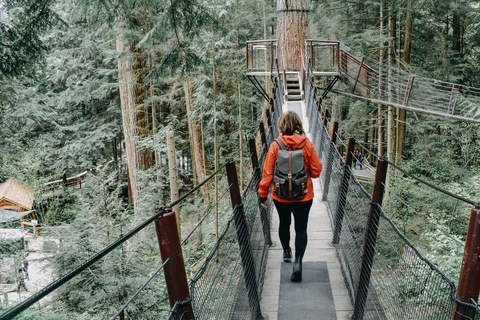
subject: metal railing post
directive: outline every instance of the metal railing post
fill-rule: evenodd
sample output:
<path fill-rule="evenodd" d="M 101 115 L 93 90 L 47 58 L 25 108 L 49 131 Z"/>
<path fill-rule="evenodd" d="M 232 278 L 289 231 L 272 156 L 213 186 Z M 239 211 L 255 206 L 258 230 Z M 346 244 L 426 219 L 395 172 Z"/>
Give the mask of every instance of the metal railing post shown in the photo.
<path fill-rule="evenodd" d="M 263 121 L 261 121 L 259 125 L 260 136 L 262 144 L 262 145 L 266 144 L 266 136 L 265 129 Z"/>
<path fill-rule="evenodd" d="M 261 220 L 265 241 L 269 246 L 273 246 L 273 242 L 271 238 L 271 231 L 270 233 L 271 226 L 269 217 L 267 211 L 260 206 L 260 199 L 258 199 L 259 203 Z M 258 181 L 260 181 L 262 174 L 261 170 L 259 167 L 259 165 L 255 141 L 252 137 L 249 141 L 249 145 L 251 157 L 253 174 L 252 179 L 255 174 L 258 174 Z M 258 189 L 258 184 L 256 186 Z"/>
<path fill-rule="evenodd" d="M 343 174 L 339 192 L 339 198 L 337 208 L 337 212 L 335 216 L 334 229 L 333 239 L 332 244 L 338 244 L 340 239 L 340 235 L 343 223 L 343 218 L 344 218 L 346 202 L 350 180 L 352 172 L 351 170 L 352 160 L 352 154 L 354 150 L 355 143 L 355 139 L 353 137 L 349 137 L 348 146 Z"/>
<path fill-rule="evenodd" d="M 369 214 L 363 249 L 362 260 L 359 283 L 354 298 L 355 302 L 352 320 L 363 320 L 364 312 L 367 299 L 373 261 L 380 218 L 381 206 L 383 199 L 388 163 L 385 159 L 380 158 L 377 163 L 377 167 L 375 179 L 375 183 L 373 192 L 372 201 Z"/>
<path fill-rule="evenodd" d="M 190 293 L 184 263 L 182 250 L 175 214 L 170 208 L 167 212 L 155 220 L 156 231 L 159 244 L 162 261 L 170 260 L 165 264 L 164 269 L 165 280 L 169 296 L 170 305 L 172 309 L 177 301 L 183 302 L 177 312 L 179 316 L 185 315 L 187 319 L 194 319 L 191 303 L 187 302 L 190 298 Z"/>
<path fill-rule="evenodd" d="M 321 132 L 319 145 L 320 147 L 319 153 L 319 157 L 322 158 L 323 153 L 323 149 L 321 146 L 323 142 L 324 135 L 324 131 L 325 133 L 327 129 L 326 125 L 327 125 L 328 111 L 327 107 L 324 112 L 324 114 L 322 124 L 323 124 L 322 128 L 323 128 Z"/>
<path fill-rule="evenodd" d="M 252 169 L 253 171 L 257 168 L 259 167 L 258 156 L 254 137 L 249 139 L 249 144 L 250 154 L 252 165 Z"/>
<path fill-rule="evenodd" d="M 328 195 L 331 175 L 333 163 L 334 151 L 336 147 L 335 144 L 336 136 L 338 128 L 338 122 L 335 121 L 333 127 L 329 152 L 327 160 L 327 164 L 325 174 L 324 188 L 323 192 L 322 201 L 326 201 Z"/>
<path fill-rule="evenodd" d="M 239 244 L 240 252 L 243 268 L 245 284 L 247 288 L 249 304 L 251 313 L 251 319 L 257 320 L 264 319 L 261 313 L 260 304 L 260 300 L 258 292 L 258 288 L 253 255 L 250 243 L 249 233 L 245 215 L 243 209 L 236 169 L 235 162 L 231 160 L 227 163 L 226 167 L 228 182 L 230 186 L 230 193 L 232 205 L 234 212 L 234 219 L 236 227 L 236 231 Z"/>
<path fill-rule="evenodd" d="M 480 251 L 480 203 L 476 203 L 475 208 L 472 209 L 471 212 L 464 253 L 457 292 L 457 297 L 459 300 L 470 304 L 477 303 L 479 295 L 480 285 L 480 263 L 479 259 Z M 475 319 L 476 311 L 474 308 L 466 306 L 456 303 L 453 320 L 470 319 Z"/>
<path fill-rule="evenodd" d="M 269 108 L 266 108 L 267 124 L 269 128 L 273 125 L 272 124 L 271 116 Z"/>

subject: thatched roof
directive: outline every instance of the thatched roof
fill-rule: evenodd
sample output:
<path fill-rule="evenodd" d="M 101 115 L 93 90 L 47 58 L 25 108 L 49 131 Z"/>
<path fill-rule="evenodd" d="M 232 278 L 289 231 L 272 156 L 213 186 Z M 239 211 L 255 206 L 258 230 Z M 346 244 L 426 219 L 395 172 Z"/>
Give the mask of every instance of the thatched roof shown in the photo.
<path fill-rule="evenodd" d="M 33 206 L 33 202 L 34 198 L 32 190 L 28 187 L 21 184 L 20 182 L 13 178 L 0 185 L 0 209 L 18 209 L 18 211 L 31 210 Z"/>

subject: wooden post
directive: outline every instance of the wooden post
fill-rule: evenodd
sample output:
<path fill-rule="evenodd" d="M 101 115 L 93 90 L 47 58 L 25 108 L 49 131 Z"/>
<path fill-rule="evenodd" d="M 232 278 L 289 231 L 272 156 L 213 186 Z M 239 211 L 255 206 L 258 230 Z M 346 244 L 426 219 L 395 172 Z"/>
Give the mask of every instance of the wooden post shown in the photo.
<path fill-rule="evenodd" d="M 174 132 L 169 130 L 167 133 L 167 144 L 168 160 L 169 168 L 170 190 L 170 202 L 172 203 L 179 199 L 177 170 Z M 176 216 L 179 235 L 181 235 L 181 228 L 180 209 L 179 205 L 176 205 L 172 208 L 175 213 L 175 217 Z"/>
<path fill-rule="evenodd" d="M 375 253 L 375 249 L 379 223 L 380 217 L 380 209 L 383 199 L 388 164 L 389 163 L 382 158 L 380 158 L 377 163 L 377 169 L 375 178 L 375 182 L 372 199 L 364 242 L 359 282 L 355 294 L 355 300 L 354 311 L 352 319 L 355 320 L 363 320 L 364 312 L 368 294 L 372 266 Z"/>
<path fill-rule="evenodd" d="M 169 211 L 154 221 L 162 259 L 164 263 L 167 259 L 171 259 L 164 265 L 165 280 L 169 296 L 170 307 L 172 308 L 177 301 L 185 302 L 190 297 L 190 293 L 184 263 L 182 249 L 176 221 L 175 212 Z M 177 313 L 181 319 L 194 319 L 191 304 L 188 302 L 181 306 Z"/>
<path fill-rule="evenodd" d="M 480 285 L 480 262 L 479 258 L 480 252 L 480 203 L 477 203 L 471 212 L 464 253 L 457 292 L 457 297 L 459 300 L 470 304 L 477 303 L 479 295 Z M 456 303 L 453 320 L 471 319 L 475 319 L 476 311 L 474 308 L 462 305 Z"/>

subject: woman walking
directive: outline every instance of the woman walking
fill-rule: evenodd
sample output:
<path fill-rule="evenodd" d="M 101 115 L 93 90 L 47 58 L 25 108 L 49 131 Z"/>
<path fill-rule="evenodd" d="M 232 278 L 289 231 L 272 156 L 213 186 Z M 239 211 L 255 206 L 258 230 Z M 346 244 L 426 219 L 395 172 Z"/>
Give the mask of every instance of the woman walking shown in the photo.
<path fill-rule="evenodd" d="M 291 217 L 293 213 L 295 228 L 295 257 L 291 281 L 298 282 L 302 281 L 302 260 L 307 244 L 307 228 L 309 213 L 314 197 L 312 178 L 318 178 L 322 169 L 322 163 L 317 153 L 313 144 L 305 135 L 300 118 L 295 112 L 289 111 L 281 115 L 278 121 L 278 127 L 281 134 L 278 138 L 285 146 L 287 150 L 298 149 L 302 149 L 305 169 L 307 176 L 307 182 L 306 189 L 302 188 L 304 195 L 302 198 L 293 200 L 282 196 L 280 192 L 278 183 L 271 191 L 271 195 L 279 216 L 279 237 L 282 245 L 284 262 L 291 262 L 292 257 L 292 253 L 290 245 L 290 233 Z M 270 147 L 264 164 L 263 173 L 258 192 L 261 200 L 261 204 L 263 208 L 267 209 L 267 199 L 274 177 L 276 164 L 279 151 L 285 149 L 276 140 Z"/>

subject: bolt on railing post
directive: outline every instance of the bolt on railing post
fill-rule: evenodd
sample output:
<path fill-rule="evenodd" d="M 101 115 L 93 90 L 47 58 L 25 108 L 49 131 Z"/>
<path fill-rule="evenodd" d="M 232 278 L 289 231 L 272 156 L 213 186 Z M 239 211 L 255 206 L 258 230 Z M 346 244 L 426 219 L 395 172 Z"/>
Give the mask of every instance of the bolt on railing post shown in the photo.
<path fill-rule="evenodd" d="M 377 163 L 375 182 L 368 220 L 363 249 L 362 260 L 359 283 L 354 298 L 355 302 L 352 320 L 363 320 L 364 312 L 367 299 L 374 256 L 380 217 L 380 210 L 383 199 L 386 178 L 387 172 L 388 162 L 382 158 L 380 158 Z"/>
<path fill-rule="evenodd" d="M 335 216 L 334 231 L 332 244 L 338 244 L 340 239 L 340 235 L 343 223 L 343 218 L 344 218 L 346 202 L 350 180 L 351 176 L 352 154 L 354 150 L 355 143 L 355 139 L 353 137 L 349 137 L 348 146 L 345 163 L 342 179 L 339 192 L 339 196 L 337 208 L 337 212 Z"/>
<path fill-rule="evenodd" d="M 166 284 L 169 296 L 170 305 L 172 309 L 177 301 L 186 301 L 190 296 L 189 288 L 185 269 L 181 244 L 176 220 L 175 213 L 170 209 L 163 215 L 155 220 L 156 231 L 160 249 L 161 256 L 163 262 L 170 259 L 164 266 L 164 272 Z M 183 314 L 189 319 L 194 319 L 192 308 L 190 303 L 186 303 L 178 311 L 178 316 Z"/>
<path fill-rule="evenodd" d="M 226 165 L 227 176 L 228 180 L 232 205 L 234 212 L 234 218 L 242 263 L 243 266 L 244 278 L 247 289 L 249 304 L 252 317 L 250 318 L 255 320 L 260 319 L 264 319 L 261 313 L 260 305 L 260 301 L 256 276 L 254 260 L 250 243 L 249 233 L 245 215 L 243 209 L 242 204 L 235 163 L 232 159 Z"/>
<path fill-rule="evenodd" d="M 480 262 L 479 258 L 480 252 L 480 205 L 478 202 L 471 211 L 465 247 L 463 261 L 461 269 L 457 293 L 457 298 L 461 301 L 472 304 L 472 299 L 476 304 L 479 296 L 480 284 Z M 453 320 L 469 319 L 474 319 L 477 311 L 471 307 L 461 305 L 456 302 Z"/>

